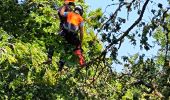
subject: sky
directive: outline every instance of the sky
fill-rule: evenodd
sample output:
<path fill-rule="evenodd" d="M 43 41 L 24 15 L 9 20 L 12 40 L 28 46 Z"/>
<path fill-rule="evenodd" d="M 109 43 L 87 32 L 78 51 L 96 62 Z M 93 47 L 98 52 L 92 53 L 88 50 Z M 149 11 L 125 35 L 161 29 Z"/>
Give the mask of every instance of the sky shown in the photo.
<path fill-rule="evenodd" d="M 119 56 L 118 54 L 118 59 L 121 59 L 121 56 L 130 56 L 137 53 L 141 54 L 145 54 L 147 58 L 148 57 L 153 57 L 157 54 L 160 47 L 159 46 L 155 46 L 155 47 L 148 51 L 144 50 L 140 50 L 139 44 L 138 42 L 137 46 L 131 46 L 133 45 L 129 44 L 129 40 L 126 39 L 124 43 L 122 45 L 118 52 Z M 117 0 L 86 0 L 85 1 L 89 6 L 89 10 L 93 10 L 98 8 L 102 8 L 103 12 L 105 11 L 106 6 L 113 3 L 113 2 L 114 1 L 114 3 L 119 3 L 119 1 Z M 153 0 L 154 2 L 153 4 L 149 3 L 149 5 L 148 5 L 145 13 L 143 19 L 143 21 L 149 21 L 149 19 L 151 15 L 152 14 L 147 12 L 149 11 L 153 8 L 157 8 L 157 4 L 159 3 L 163 3 L 164 7 L 166 8 L 168 5 L 167 0 Z M 131 26 L 132 24 L 138 17 L 138 14 L 137 16 L 136 12 L 130 12 L 129 21 L 123 26 L 122 30 L 126 30 L 130 24 Z M 122 72 L 123 68 L 123 67 L 114 63 L 113 65 L 113 69 L 119 72 Z M 117 7 L 115 6 L 117 5 L 113 6 L 107 8 L 107 12 L 104 14 L 108 15 L 112 12 L 114 12 Z M 127 16 L 127 12 L 125 9 L 118 15 L 121 16 Z M 149 43 L 153 45 L 153 43 L 154 39 L 151 38 L 149 42 Z M 130 0 L 125 0 L 128 1 L 132 1 Z M 135 30 L 130 31 L 132 32 Z M 162 2 L 163 1 L 165 2 Z"/>

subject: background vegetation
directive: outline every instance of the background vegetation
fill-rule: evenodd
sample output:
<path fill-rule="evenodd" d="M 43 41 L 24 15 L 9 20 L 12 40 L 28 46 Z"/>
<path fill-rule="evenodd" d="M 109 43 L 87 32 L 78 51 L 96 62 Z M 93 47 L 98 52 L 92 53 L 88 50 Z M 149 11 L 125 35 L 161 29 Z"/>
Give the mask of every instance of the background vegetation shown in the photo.
<path fill-rule="evenodd" d="M 153 100 L 170 99 L 170 54 L 169 50 L 170 38 L 170 19 L 169 8 L 165 8 L 162 4 L 156 4 L 157 9 L 153 9 L 150 11 L 153 16 L 146 22 L 142 20 L 147 7 L 149 3 L 152 4 L 153 0 L 132 0 L 129 2 L 120 1 L 116 10 L 108 16 L 105 16 L 100 8 L 87 13 L 88 5 L 81 0 L 76 3 L 83 5 L 85 12 L 83 16 L 85 20 L 85 34 L 83 43 L 83 47 L 87 65 L 87 66 L 81 70 L 72 51 L 75 48 L 64 42 L 63 38 L 58 35 L 59 29 L 59 20 L 56 9 L 63 4 L 63 0 L 26 0 L 22 3 L 15 0 L 0 0 L 0 100 L 51 100 L 62 99 L 66 100 L 85 99 L 89 99 L 128 100 Z M 150 50 L 153 46 L 148 42 L 151 38 L 155 38 L 155 44 L 159 45 L 160 49 L 156 57 L 147 57 L 144 55 L 136 54 L 132 56 L 122 56 L 123 61 L 117 59 L 119 49 L 126 39 L 130 40 L 129 45 L 137 46 L 135 42 L 140 42 L 140 49 Z M 122 18 L 118 15 L 122 10 L 120 9 L 127 9 L 127 13 L 134 11 L 139 15 L 131 26 L 130 24 L 125 31 L 121 31 L 123 25 L 125 25 L 128 18 Z M 48 65 L 42 64 L 47 58 L 47 49 L 51 44 L 55 45 L 55 51 L 52 64 Z M 61 56 L 67 61 L 63 71 L 58 72 L 58 63 Z M 119 73 L 112 68 L 115 63 L 124 67 L 125 71 Z M 136 33 L 131 33 L 132 29 L 136 29 Z"/>

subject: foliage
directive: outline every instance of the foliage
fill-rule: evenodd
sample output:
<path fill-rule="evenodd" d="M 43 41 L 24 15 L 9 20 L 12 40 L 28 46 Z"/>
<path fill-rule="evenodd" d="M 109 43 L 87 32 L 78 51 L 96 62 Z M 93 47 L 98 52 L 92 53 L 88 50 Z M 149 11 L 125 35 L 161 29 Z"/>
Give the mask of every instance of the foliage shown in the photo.
<path fill-rule="evenodd" d="M 170 26 L 169 20 L 170 20 L 169 8 L 164 8 L 163 4 L 158 4 L 156 9 L 151 9 L 152 16 L 151 21 L 147 22 L 142 20 L 148 4 L 153 4 L 154 2 L 150 0 L 133 0 L 129 2 L 123 0 L 119 0 L 118 7 L 114 12 L 107 16 L 103 13 L 101 8 L 88 12 L 88 5 L 82 0 L 78 1 L 77 4 L 81 4 L 85 9 L 83 17 L 85 18 L 85 31 L 83 43 L 83 49 L 87 64 L 82 68 L 78 65 L 76 56 L 73 55 L 73 46 L 65 42 L 63 38 L 58 35 L 59 31 L 59 20 L 56 9 L 63 5 L 63 0 L 25 0 L 24 2 L 20 3 L 15 0 L 1 0 L 0 3 L 0 79 L 0 99 L 5 100 L 24 100 L 22 99 L 30 100 L 35 99 L 56 100 L 64 99 L 68 100 L 87 99 L 130 100 L 148 100 L 152 99 L 156 100 L 163 99 L 167 100 L 170 95 L 169 87 L 170 81 L 170 58 L 169 54 Z M 152 58 L 145 56 L 148 54 L 141 54 L 137 53 L 131 56 L 122 56 L 122 61 L 118 58 L 119 54 L 119 50 L 126 39 L 130 40 L 129 46 L 131 44 L 137 47 L 137 43 L 140 43 L 140 48 L 148 51 L 154 46 L 148 41 L 152 38 L 155 38 L 155 44 L 159 45 L 161 48 L 156 56 Z M 46 65 L 42 63 L 47 59 L 47 50 L 50 45 L 54 45 L 55 50 L 52 64 Z M 131 26 L 129 24 L 126 30 L 121 30 L 127 23 L 130 15 L 133 11 L 137 13 L 138 17 Z M 125 69 L 120 73 L 113 70 L 113 63 L 121 64 Z M 66 62 L 64 68 L 60 73 L 58 70 L 60 57 L 63 57 Z M 123 9 L 127 9 L 127 18 L 118 15 Z M 112 0 L 113 4 L 108 6 L 114 6 L 115 1 Z M 131 32 L 134 28 L 135 32 Z"/>

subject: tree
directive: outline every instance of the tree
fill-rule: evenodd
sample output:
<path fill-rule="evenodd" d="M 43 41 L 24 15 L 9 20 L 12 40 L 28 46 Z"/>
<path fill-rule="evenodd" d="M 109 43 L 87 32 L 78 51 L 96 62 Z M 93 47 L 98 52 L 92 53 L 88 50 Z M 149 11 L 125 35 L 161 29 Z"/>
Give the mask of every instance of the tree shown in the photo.
<path fill-rule="evenodd" d="M 22 3 L 19 3 L 13 0 L 1 0 L 0 3 L 0 61 L 0 99 L 4 100 L 5 99 L 45 99 L 49 100 L 64 99 L 118 99 L 126 100 L 127 99 L 133 100 L 144 99 L 164 99 L 169 98 L 169 59 L 169 29 L 169 8 L 163 8 L 162 3 L 157 5 L 159 9 L 150 9 L 153 15 L 151 19 L 148 23 L 142 20 L 146 11 L 146 7 L 150 4 L 154 4 L 154 1 L 148 0 L 133 0 L 128 2 L 122 0 L 118 3 L 117 8 L 110 16 L 105 16 L 100 8 L 90 12 L 87 12 L 88 6 L 84 1 L 78 1 L 85 9 L 84 17 L 86 22 L 85 27 L 85 33 L 83 45 L 84 52 L 87 63 L 85 67 L 81 69 L 77 62 L 75 57 L 72 52 L 73 47 L 70 45 L 64 42 L 63 38 L 58 35 L 59 29 L 59 19 L 57 15 L 56 9 L 63 4 L 63 0 L 26 0 Z M 140 44 L 140 48 L 144 48 L 146 50 L 150 50 L 151 44 L 148 42 L 152 37 L 155 38 L 156 42 L 161 48 L 159 53 L 155 58 L 146 57 L 137 53 L 137 54 L 130 56 L 122 56 L 123 61 L 117 59 L 119 49 L 125 41 L 124 40 L 128 38 L 134 47 L 139 40 Z M 47 52 L 47 47 L 51 45 L 55 45 L 55 51 L 52 65 L 45 65 L 42 63 L 46 60 Z M 138 16 L 130 26 L 124 31 L 122 31 L 122 26 L 126 24 L 131 11 L 137 12 Z M 67 61 L 63 71 L 58 72 L 58 63 L 61 56 Z M 125 70 L 121 74 L 113 70 L 113 63 L 121 64 Z M 124 18 L 118 15 L 123 9 L 127 9 L 127 18 Z M 115 6 L 115 1 L 112 0 L 113 4 L 107 6 Z M 133 29 L 136 33 L 131 33 Z M 136 39 L 139 35 L 140 40 Z"/>

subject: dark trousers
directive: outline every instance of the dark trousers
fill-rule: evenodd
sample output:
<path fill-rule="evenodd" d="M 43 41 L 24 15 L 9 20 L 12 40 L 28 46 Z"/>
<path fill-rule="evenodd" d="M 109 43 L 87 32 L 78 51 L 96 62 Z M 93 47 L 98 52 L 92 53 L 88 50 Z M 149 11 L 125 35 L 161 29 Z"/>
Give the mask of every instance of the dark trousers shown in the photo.
<path fill-rule="evenodd" d="M 45 47 L 47 48 L 48 59 L 52 59 L 53 53 L 54 55 L 54 50 L 55 46 L 53 45 L 49 45 Z"/>
<path fill-rule="evenodd" d="M 63 36 L 68 43 L 74 46 L 75 46 L 76 49 L 80 47 L 81 43 L 78 37 L 78 34 L 73 32 L 70 32 L 66 30 L 63 30 L 61 34 L 63 34 Z"/>
<path fill-rule="evenodd" d="M 80 49 L 81 42 L 80 41 L 78 37 L 78 34 L 76 33 L 70 32 L 64 29 L 60 32 L 60 35 L 65 39 L 67 43 L 72 45 L 76 47 L 75 48 L 74 50 Z M 47 47 L 46 45 L 48 55 L 48 59 L 52 59 L 52 57 L 54 53 L 55 46 L 53 45 L 48 45 Z"/>

